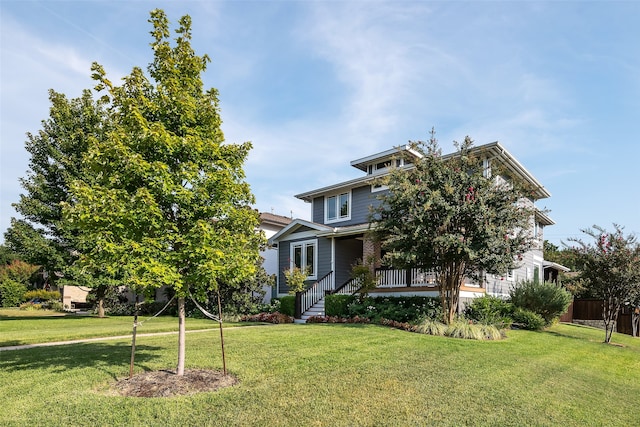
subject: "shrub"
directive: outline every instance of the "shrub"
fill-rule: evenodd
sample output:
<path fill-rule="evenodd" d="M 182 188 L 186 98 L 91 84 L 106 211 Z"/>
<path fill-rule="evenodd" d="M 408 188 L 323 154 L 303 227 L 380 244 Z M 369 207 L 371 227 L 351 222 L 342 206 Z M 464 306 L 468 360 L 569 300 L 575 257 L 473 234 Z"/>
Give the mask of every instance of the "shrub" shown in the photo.
<path fill-rule="evenodd" d="M 289 288 L 289 293 L 292 294 L 303 291 L 304 289 L 306 279 L 308 275 L 308 269 L 301 269 L 297 267 L 294 267 L 289 269 L 284 270 L 283 274 L 285 278 L 286 283 Z"/>
<path fill-rule="evenodd" d="M 518 307 L 514 309 L 513 315 L 514 326 L 522 329 L 531 330 L 541 330 L 545 325 L 545 321 L 542 316 L 532 311 Z"/>
<path fill-rule="evenodd" d="M 356 297 L 351 295 L 327 295 L 325 298 L 325 314 L 328 316 L 339 316 L 348 317 L 349 313 L 349 305 L 354 303 L 356 301 Z"/>
<path fill-rule="evenodd" d="M 59 312 L 63 312 L 64 310 L 63 303 L 60 301 L 50 301 L 49 304 L 49 309 L 55 311 Z"/>
<path fill-rule="evenodd" d="M 16 307 L 20 305 L 20 303 L 24 301 L 24 295 L 27 290 L 27 286 L 24 284 L 19 282 L 12 279 L 4 279 L 0 284 L 0 302 L 3 307 Z"/>
<path fill-rule="evenodd" d="M 43 308 L 42 304 L 34 303 L 22 303 L 24 304 L 20 304 L 19 308 L 20 310 L 29 311 L 35 311 L 43 309 Z"/>
<path fill-rule="evenodd" d="M 483 333 L 481 325 L 477 325 L 472 323 L 467 320 L 461 319 L 452 322 L 451 324 L 447 325 L 447 329 L 445 335 L 450 337 L 457 338 L 466 339 L 481 340 L 485 339 L 484 333 Z"/>
<path fill-rule="evenodd" d="M 470 323 L 468 320 L 456 320 L 448 326 L 436 320 L 426 319 L 417 325 L 392 321 L 384 319 L 380 324 L 394 327 L 408 331 L 437 336 L 445 336 L 455 338 L 479 340 L 498 340 L 504 337 L 503 332 L 493 325 L 482 325 Z"/>
<path fill-rule="evenodd" d="M 512 322 L 511 315 L 513 311 L 513 307 L 511 303 L 500 298 L 487 295 L 472 300 L 466 307 L 464 311 L 464 316 L 468 319 L 484 325 L 494 325 L 500 329 L 509 328 Z"/>
<path fill-rule="evenodd" d="M 426 319 L 418 325 L 416 332 L 426 334 L 437 336 L 445 336 L 446 330 L 447 330 L 446 325 L 441 322 L 429 319 Z"/>
<path fill-rule="evenodd" d="M 484 335 L 487 340 L 498 340 L 503 339 L 505 336 L 504 332 L 495 325 L 480 325 L 480 327 Z"/>
<path fill-rule="evenodd" d="M 38 289 L 36 290 L 32 290 L 25 292 L 24 296 L 24 300 L 30 300 L 37 299 L 45 301 L 57 301 L 61 299 L 61 295 L 59 291 L 49 291 L 42 289 Z"/>
<path fill-rule="evenodd" d="M 288 323 L 293 323 L 294 321 L 293 317 L 277 312 L 273 313 L 261 313 L 253 315 L 245 315 L 240 318 L 241 321 L 252 322 L 260 322 L 277 324 Z"/>
<path fill-rule="evenodd" d="M 513 306 L 528 310 L 538 314 L 544 319 L 545 325 L 549 325 L 566 311 L 571 302 L 571 293 L 552 283 L 547 282 L 525 281 L 517 284 L 510 292 L 511 302 Z"/>
<path fill-rule="evenodd" d="M 367 324 L 371 321 L 367 318 L 356 316 L 352 317 L 330 316 L 313 316 L 307 319 L 306 323 L 337 323 L 360 324 Z"/>
<path fill-rule="evenodd" d="M 295 312 L 295 296 L 286 296 L 278 298 L 280 305 L 280 312 L 289 316 L 294 316 Z"/>
<path fill-rule="evenodd" d="M 349 305 L 349 315 L 354 316 L 356 315 L 369 318 L 374 322 L 379 322 L 382 318 L 399 322 L 417 322 L 421 319 L 426 318 L 434 319 L 440 316 L 440 306 L 439 299 L 430 297 L 424 297 L 413 296 L 409 297 L 369 297 L 365 298 L 360 301 L 355 301 Z"/>

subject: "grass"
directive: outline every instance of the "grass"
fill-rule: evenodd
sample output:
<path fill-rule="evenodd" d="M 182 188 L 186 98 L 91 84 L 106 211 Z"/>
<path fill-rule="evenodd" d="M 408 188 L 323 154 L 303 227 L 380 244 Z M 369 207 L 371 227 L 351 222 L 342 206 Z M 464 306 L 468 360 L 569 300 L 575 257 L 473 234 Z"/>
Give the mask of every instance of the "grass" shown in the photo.
<path fill-rule="evenodd" d="M 18 345 L 82 339 L 86 338 L 114 336 L 131 334 L 133 325 L 133 316 L 118 316 L 103 318 L 98 318 L 94 316 L 87 316 L 59 313 L 44 310 L 38 311 L 30 311 L 2 308 L 0 312 L 0 347 Z M 145 321 L 142 325 L 138 327 L 138 333 L 144 333 L 178 331 L 178 318 L 167 316 L 161 316 L 148 320 L 149 316 L 140 316 L 139 321 Z M 218 324 L 208 319 L 188 319 L 186 326 L 189 330 L 217 328 Z"/>
<path fill-rule="evenodd" d="M 520 425 L 607 426 L 636 425 L 640 390 L 640 340 L 614 333 L 618 346 L 602 344 L 603 331 L 572 325 L 557 325 L 546 332 L 510 331 L 504 341 L 470 341 L 416 334 L 372 325 L 337 325 L 317 324 L 228 329 L 224 335 L 228 369 L 241 380 L 239 385 L 216 392 L 184 397 L 143 399 L 118 397 L 109 393 L 110 384 L 128 374 L 129 348 L 127 339 L 0 353 L 0 420 L 7 426 L 36 425 L 137 425 L 274 426 Z M 175 337 L 156 336 L 139 338 L 136 371 L 173 368 L 176 356 Z M 221 368 L 218 331 L 187 336 L 187 367 Z"/>

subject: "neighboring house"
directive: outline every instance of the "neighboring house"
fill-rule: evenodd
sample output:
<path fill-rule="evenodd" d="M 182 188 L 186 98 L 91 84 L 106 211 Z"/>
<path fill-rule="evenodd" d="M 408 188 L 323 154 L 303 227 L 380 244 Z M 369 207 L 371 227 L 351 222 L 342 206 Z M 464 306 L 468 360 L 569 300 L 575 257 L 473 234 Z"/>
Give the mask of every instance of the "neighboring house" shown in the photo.
<path fill-rule="evenodd" d="M 287 295 L 288 289 L 283 274 L 284 270 L 295 266 L 308 269 L 309 273 L 308 280 L 309 288 L 302 296 L 302 311 L 306 311 L 314 304 L 323 304 L 324 295 L 328 292 L 352 293 L 357 287 L 350 278 L 352 265 L 370 255 L 380 258 L 380 247 L 368 238 L 370 206 L 380 204 L 376 196 L 387 188 L 376 183 L 376 179 L 389 173 L 392 167 L 410 167 L 421 154 L 406 145 L 352 161 L 350 165 L 365 173 L 361 177 L 299 194 L 294 196 L 311 204 L 311 221 L 295 219 L 269 239 L 269 244 L 278 247 L 278 269 L 277 296 Z M 555 223 L 543 212 L 537 209 L 530 223 L 536 243 L 532 249 L 523 256 L 517 269 L 504 276 L 485 275 L 481 283 L 465 282 L 461 289 L 461 301 L 483 295 L 507 296 L 511 285 L 520 280 L 532 279 L 543 279 L 545 265 L 543 258 L 543 229 Z M 438 292 L 433 275 L 418 269 L 402 270 L 377 269 L 378 288 L 369 293 L 373 295 L 414 295 L 437 296 Z M 490 171 L 491 165 L 499 164 L 511 179 L 519 180 L 534 190 L 525 202 L 533 206 L 537 200 L 550 197 L 550 193 L 498 142 L 471 148 L 484 162 L 485 170 Z M 455 153 L 443 157 L 452 157 Z"/>
<path fill-rule="evenodd" d="M 259 229 L 263 231 L 267 239 L 271 238 L 274 235 L 292 222 L 291 218 L 286 217 L 270 213 L 262 212 L 259 217 L 260 221 Z M 278 248 L 270 245 L 261 251 L 260 254 L 263 258 L 263 267 L 268 275 L 278 275 Z M 269 285 L 264 285 L 263 288 L 265 295 L 263 300 L 265 303 L 269 303 L 272 297 L 277 297 L 276 289 Z"/>

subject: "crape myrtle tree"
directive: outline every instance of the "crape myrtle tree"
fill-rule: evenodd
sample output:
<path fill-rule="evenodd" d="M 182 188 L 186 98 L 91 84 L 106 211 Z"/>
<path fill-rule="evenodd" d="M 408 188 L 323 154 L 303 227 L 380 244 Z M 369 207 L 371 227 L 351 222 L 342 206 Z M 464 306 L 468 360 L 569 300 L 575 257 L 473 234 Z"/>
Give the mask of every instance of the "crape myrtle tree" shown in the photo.
<path fill-rule="evenodd" d="M 244 180 L 243 164 L 251 147 L 250 143 L 226 144 L 222 133 L 217 89 L 204 90 L 201 77 L 209 60 L 208 56 L 196 56 L 191 46 L 191 18 L 187 16 L 180 18 L 174 45 L 171 44 L 168 19 L 163 11 L 151 11 L 153 61 L 148 66 L 148 76 L 136 66 L 119 87 L 109 81 L 103 67 L 97 64 L 92 65 L 96 88 L 110 105 L 109 113 L 114 126 L 102 141 L 93 141 L 84 159 L 89 171 L 85 180 L 78 181 L 71 187 L 75 203 L 67 205 L 66 218 L 82 230 L 81 239 L 93 246 L 80 256 L 85 268 L 104 268 L 139 293 L 165 285 L 174 289 L 178 302 L 179 332 L 177 375 L 184 375 L 185 345 L 185 297 L 203 298 L 207 292 L 219 290 L 218 285 L 235 286 L 254 275 L 263 236 L 256 232 L 259 214 L 249 206 L 255 201 L 248 184 Z"/>
<path fill-rule="evenodd" d="M 63 94 L 50 90 L 49 97 L 51 105 L 48 119 L 42 121 L 42 128 L 36 134 L 28 133 L 25 147 L 31 156 L 27 177 L 20 180 L 24 192 L 13 206 L 22 218 L 12 218 L 10 227 L 5 234 L 6 244 L 25 261 L 42 267 L 45 283 L 54 283 L 59 277 L 64 282 L 76 282 L 77 276 L 73 270 L 72 265 L 80 249 L 76 230 L 62 219 L 62 203 L 71 201 L 70 186 L 73 181 L 83 177 L 83 156 L 87 151 L 90 139 L 101 139 L 108 128 L 108 118 L 103 101 L 93 99 L 90 91 L 84 91 L 80 97 L 70 100 Z M 99 284 L 94 278 L 85 274 L 81 284 L 91 286 Z"/>
<path fill-rule="evenodd" d="M 624 228 L 614 223 L 614 229 L 611 233 L 599 226 L 594 225 L 592 229 L 580 230 L 594 240 L 591 244 L 579 239 L 568 239 L 577 245 L 573 248 L 580 265 L 580 279 L 585 289 L 594 297 L 603 299 L 603 318 L 605 326 L 605 343 L 609 343 L 621 308 L 625 304 L 640 304 L 640 246 L 635 235 L 624 235 Z"/>
<path fill-rule="evenodd" d="M 375 236 L 380 240 L 384 253 L 383 262 L 398 268 L 418 267 L 435 273 L 443 310 L 444 322 L 448 324 L 453 321 L 457 310 L 461 285 L 465 277 L 479 278 L 480 272 L 502 275 L 517 265 L 518 256 L 529 250 L 532 244 L 530 229 L 534 212 L 529 204 L 523 202 L 525 196 L 516 183 L 489 177 L 481 159 L 472 152 L 473 141 L 467 136 L 462 144 L 454 142 L 457 154 L 443 158 L 433 130 L 428 142 L 412 142 L 412 147 L 423 155 L 411 167 L 394 169 L 387 178 L 388 191 L 380 196 L 381 204 L 371 212 Z M 498 170 L 496 165 L 492 165 L 494 176 Z"/>

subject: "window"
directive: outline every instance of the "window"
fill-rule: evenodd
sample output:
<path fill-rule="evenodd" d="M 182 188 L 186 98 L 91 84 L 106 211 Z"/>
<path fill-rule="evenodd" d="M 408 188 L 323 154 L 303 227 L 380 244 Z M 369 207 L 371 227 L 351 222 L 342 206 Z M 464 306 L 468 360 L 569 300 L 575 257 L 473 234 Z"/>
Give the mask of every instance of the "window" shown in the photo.
<path fill-rule="evenodd" d="M 350 193 L 342 193 L 342 194 L 331 196 L 326 198 L 325 221 L 326 223 L 339 221 L 346 220 L 350 219 Z"/>
<path fill-rule="evenodd" d="M 307 269 L 308 279 L 315 279 L 317 276 L 316 268 L 317 262 L 316 240 L 309 240 L 307 241 L 291 243 L 291 268 L 298 267 L 296 268 Z"/>
<path fill-rule="evenodd" d="M 377 192 L 381 191 L 388 190 L 389 187 L 386 185 L 378 183 L 371 185 L 371 192 Z"/>

